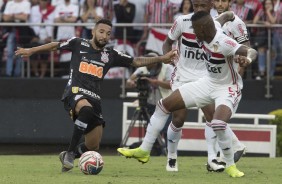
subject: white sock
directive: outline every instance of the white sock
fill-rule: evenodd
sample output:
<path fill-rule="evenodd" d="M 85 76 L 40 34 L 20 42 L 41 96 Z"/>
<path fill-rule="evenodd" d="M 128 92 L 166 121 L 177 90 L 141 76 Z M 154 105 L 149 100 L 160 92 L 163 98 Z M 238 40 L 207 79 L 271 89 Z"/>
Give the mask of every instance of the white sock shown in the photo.
<path fill-rule="evenodd" d="M 217 148 L 216 150 L 217 142 L 217 137 L 211 126 L 212 125 L 208 122 L 206 122 L 205 131 L 205 136 L 207 145 L 208 157 L 208 162 L 211 162 L 212 160 L 217 158 Z"/>
<path fill-rule="evenodd" d="M 232 137 L 230 133 L 230 131 L 226 130 L 226 128 L 227 124 L 223 121 L 214 119 L 213 121 L 212 119 L 211 125 L 216 134 L 218 139 L 218 143 L 222 151 L 224 156 L 224 160 L 226 161 L 226 167 L 230 167 L 229 166 L 234 164 L 234 153 L 232 145 Z"/>
<path fill-rule="evenodd" d="M 167 140 L 168 158 L 177 159 L 177 150 L 178 144 L 181 138 L 182 134 L 182 127 L 178 128 L 174 126 L 172 122 L 171 122 L 168 128 L 167 133 Z"/>
<path fill-rule="evenodd" d="M 232 137 L 232 144 L 234 151 L 237 150 L 241 149 L 241 148 L 245 146 L 239 141 L 237 137 L 233 131 L 228 124 L 227 127 L 226 127 L 229 132 L 230 130 L 230 133 Z"/>
<path fill-rule="evenodd" d="M 142 143 L 140 146 L 141 149 L 145 151 L 149 151 L 149 153 L 152 149 L 153 145 L 154 144 L 162 129 L 163 129 L 170 114 L 168 113 L 162 105 L 162 100 L 160 100 L 157 105 L 155 111 L 153 115 L 151 116 L 150 121 L 147 127 L 146 134 Z"/>

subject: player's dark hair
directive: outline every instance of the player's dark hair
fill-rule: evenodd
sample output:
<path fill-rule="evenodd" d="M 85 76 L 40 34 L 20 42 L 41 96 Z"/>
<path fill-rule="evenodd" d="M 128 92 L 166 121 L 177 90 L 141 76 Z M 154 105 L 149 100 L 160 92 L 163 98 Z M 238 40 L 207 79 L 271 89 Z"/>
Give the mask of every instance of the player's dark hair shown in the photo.
<path fill-rule="evenodd" d="M 105 24 L 110 26 L 111 28 L 112 26 L 112 24 L 110 20 L 106 19 L 101 19 L 96 22 L 96 26 L 100 24 Z"/>
<path fill-rule="evenodd" d="M 191 21 L 193 21 L 193 22 L 201 19 L 205 17 L 210 15 L 210 13 L 205 11 L 199 11 L 195 13 L 194 13 L 192 17 L 191 16 Z"/>

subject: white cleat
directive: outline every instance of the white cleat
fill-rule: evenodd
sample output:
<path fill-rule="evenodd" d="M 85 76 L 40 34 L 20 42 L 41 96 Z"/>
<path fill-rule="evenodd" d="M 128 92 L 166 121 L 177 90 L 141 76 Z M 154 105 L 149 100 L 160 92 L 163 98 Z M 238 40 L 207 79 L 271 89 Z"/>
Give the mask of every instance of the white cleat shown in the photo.
<path fill-rule="evenodd" d="M 211 160 L 213 161 L 207 163 L 207 170 L 210 172 L 223 172 L 225 168 L 225 166 L 223 165 L 215 159 Z"/>
<path fill-rule="evenodd" d="M 167 162 L 166 169 L 166 171 L 171 172 L 178 172 L 178 166 L 177 161 L 178 160 L 169 158 Z"/>

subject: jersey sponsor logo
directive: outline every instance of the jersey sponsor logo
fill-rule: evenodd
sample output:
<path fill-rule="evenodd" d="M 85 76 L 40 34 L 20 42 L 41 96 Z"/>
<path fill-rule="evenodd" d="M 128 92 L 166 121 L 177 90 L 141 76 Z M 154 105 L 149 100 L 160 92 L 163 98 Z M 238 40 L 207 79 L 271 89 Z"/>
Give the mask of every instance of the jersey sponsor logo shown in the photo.
<path fill-rule="evenodd" d="M 84 62 L 80 62 L 79 70 L 82 74 L 83 73 L 95 76 L 99 78 L 102 78 L 103 74 L 103 67 L 100 67 L 96 65 L 89 63 Z"/>
<path fill-rule="evenodd" d="M 78 91 L 84 94 L 92 97 L 93 98 L 100 100 L 101 99 L 100 96 L 93 92 L 83 88 L 78 88 Z"/>
<path fill-rule="evenodd" d="M 81 42 L 81 45 L 88 47 L 90 47 L 90 45 L 89 44 L 85 42 Z"/>
<path fill-rule="evenodd" d="M 81 54 L 86 53 L 88 52 L 85 51 L 80 51 Z"/>
<path fill-rule="evenodd" d="M 187 47 L 184 52 L 184 57 L 187 58 L 201 60 L 205 60 L 206 58 L 205 59 L 205 54 L 201 51 L 199 50 L 201 49 L 196 49 L 196 51 L 193 49 L 194 50 L 190 49 L 190 51 Z"/>
<path fill-rule="evenodd" d="M 229 39 L 224 41 L 225 43 L 226 44 L 232 47 L 236 47 L 236 43 L 233 41 Z"/>
<path fill-rule="evenodd" d="M 72 93 L 74 93 L 74 94 L 78 93 L 79 88 L 77 87 L 72 87 Z"/>
<path fill-rule="evenodd" d="M 208 72 L 215 73 L 221 73 L 221 71 L 222 67 L 211 66 L 209 63 L 206 63 L 206 65 Z"/>
<path fill-rule="evenodd" d="M 102 52 L 101 53 L 101 61 L 105 63 L 108 63 L 109 61 L 109 53 L 107 53 L 104 51 Z"/>
<path fill-rule="evenodd" d="M 187 18 L 185 19 L 182 20 L 184 21 L 191 21 L 191 19 Z"/>

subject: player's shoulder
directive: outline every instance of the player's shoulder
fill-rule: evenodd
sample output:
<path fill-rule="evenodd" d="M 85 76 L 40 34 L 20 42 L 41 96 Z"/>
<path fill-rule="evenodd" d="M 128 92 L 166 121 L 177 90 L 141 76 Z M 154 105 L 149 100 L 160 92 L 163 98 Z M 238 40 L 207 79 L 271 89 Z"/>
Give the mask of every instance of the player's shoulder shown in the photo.
<path fill-rule="evenodd" d="M 231 22 L 233 22 L 233 24 L 238 24 L 236 25 L 241 24 L 245 25 L 245 24 L 241 18 L 238 17 L 240 16 L 234 15 L 235 19 Z"/>
<path fill-rule="evenodd" d="M 179 17 L 176 19 L 176 21 L 181 22 L 191 22 L 191 18 L 194 13 L 189 13 L 189 14 L 177 16 Z"/>

